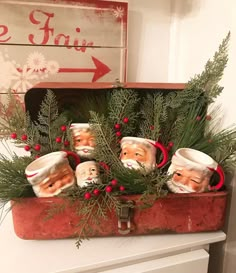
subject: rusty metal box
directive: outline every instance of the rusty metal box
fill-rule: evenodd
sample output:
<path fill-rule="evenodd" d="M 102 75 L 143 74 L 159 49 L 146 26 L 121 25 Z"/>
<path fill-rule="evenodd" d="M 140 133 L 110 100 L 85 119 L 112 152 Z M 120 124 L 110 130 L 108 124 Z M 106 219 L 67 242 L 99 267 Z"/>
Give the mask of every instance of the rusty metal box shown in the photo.
<path fill-rule="evenodd" d="M 170 193 L 156 200 L 151 207 L 142 209 L 135 208 L 129 216 L 129 231 L 128 235 L 136 235 L 170 233 L 188 233 L 220 230 L 224 225 L 227 202 L 227 191 L 223 190 L 218 192 L 179 194 Z M 79 236 L 81 230 L 78 224 L 81 220 L 76 212 L 79 201 L 72 204 L 66 199 L 59 197 L 50 197 L 42 198 L 32 197 L 12 201 L 12 213 L 15 232 L 21 239 L 50 239 L 67 238 Z M 113 88 L 112 83 L 41 83 L 28 91 L 25 98 L 26 104 L 32 118 L 36 118 L 39 105 L 39 101 L 43 98 L 47 89 L 53 89 L 58 97 L 59 104 L 72 103 L 79 96 L 83 96 L 83 92 L 87 91 L 99 93 Z M 89 237 L 100 236 L 118 236 L 125 235 L 122 219 L 118 219 L 116 211 L 107 211 L 108 218 L 98 224 L 93 224 L 92 230 L 88 235 Z M 142 89 L 141 91 L 150 90 L 182 90 L 185 84 L 145 83 L 127 83 L 123 87 Z M 141 204 L 140 195 L 124 195 L 119 197 L 121 200 L 130 201 L 137 205 Z M 63 206 L 63 210 L 58 212 L 52 217 L 48 219 L 48 212 L 52 206 Z"/>

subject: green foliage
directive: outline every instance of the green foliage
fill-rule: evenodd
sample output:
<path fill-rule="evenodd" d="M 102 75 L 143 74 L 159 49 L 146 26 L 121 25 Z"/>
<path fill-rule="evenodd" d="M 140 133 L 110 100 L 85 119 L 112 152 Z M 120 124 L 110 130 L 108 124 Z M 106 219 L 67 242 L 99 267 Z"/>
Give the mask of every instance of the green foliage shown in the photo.
<path fill-rule="evenodd" d="M 0 117 L 1 115 L 0 124 L 1 133 L 0 137 L 3 138 L 10 137 L 10 136 L 13 132 L 17 134 L 18 135 L 23 135 L 25 132 L 26 125 L 25 118 L 25 111 L 24 107 L 23 102 L 20 101 L 16 94 L 12 93 L 9 89 L 7 96 L 7 102 L 5 103 L 0 102 Z"/>
<path fill-rule="evenodd" d="M 138 120 L 139 120 L 139 112 L 137 107 L 140 100 L 136 91 L 131 89 L 126 89 L 120 88 L 118 89 L 114 89 L 112 92 L 110 99 L 108 103 L 108 121 L 111 128 L 114 128 L 115 124 L 120 124 L 122 127 L 122 135 L 125 136 L 133 135 L 135 132 Z M 128 125 L 123 122 L 124 117 L 129 119 Z"/>
<path fill-rule="evenodd" d="M 193 98 L 198 94 L 204 92 L 208 100 L 208 103 L 212 103 L 217 96 L 222 92 L 223 88 L 218 84 L 222 77 L 226 66 L 228 61 L 228 45 L 230 38 L 230 31 L 220 45 L 218 51 L 214 55 L 213 60 L 210 60 L 206 63 L 204 71 L 201 74 L 197 75 L 189 81 L 186 88 L 186 92 L 192 94 Z"/>
<path fill-rule="evenodd" d="M 4 155 L 0 155 L 0 202 L 5 203 L 13 199 L 18 198 L 24 197 L 35 196 L 29 183 L 26 178 L 24 171 L 26 167 L 32 160 L 30 157 L 18 157 L 17 155 L 13 155 L 12 159 L 10 159 Z"/>
<path fill-rule="evenodd" d="M 64 114 L 59 114 L 58 109 L 57 101 L 55 95 L 51 90 L 47 90 L 46 95 L 40 106 L 40 110 L 38 116 L 38 121 L 31 121 L 28 113 L 26 113 L 26 117 L 27 127 L 26 133 L 28 138 L 25 144 L 27 144 L 31 147 L 34 147 L 34 145 L 39 144 L 41 148 L 40 155 L 45 154 L 51 152 L 60 150 L 64 148 L 63 144 L 64 140 L 69 139 L 69 131 L 67 130 L 64 132 L 61 131 L 61 126 L 66 125 L 69 129 L 70 124 Z M 62 138 L 60 143 L 55 142 L 57 137 Z M 31 149 L 32 154 L 38 154 L 38 152 Z"/>
<path fill-rule="evenodd" d="M 120 161 L 117 156 L 119 151 L 118 145 L 117 144 L 117 140 L 113 127 L 110 127 L 108 122 L 104 116 L 100 117 L 97 113 L 93 112 L 90 112 L 91 118 L 89 122 L 90 122 L 92 130 L 96 140 L 96 145 L 95 149 L 94 154 L 95 159 L 99 162 L 104 162 L 110 166 L 110 167 L 117 166 L 117 167 L 121 164 Z"/>
<path fill-rule="evenodd" d="M 167 108 L 162 93 L 158 92 L 150 94 L 147 94 L 147 95 L 143 102 L 143 104 L 141 110 L 141 117 L 140 132 L 139 136 L 145 138 L 151 139 L 154 140 L 158 140 L 159 137 L 161 133 L 161 124 L 165 122 L 166 122 L 167 116 Z"/>

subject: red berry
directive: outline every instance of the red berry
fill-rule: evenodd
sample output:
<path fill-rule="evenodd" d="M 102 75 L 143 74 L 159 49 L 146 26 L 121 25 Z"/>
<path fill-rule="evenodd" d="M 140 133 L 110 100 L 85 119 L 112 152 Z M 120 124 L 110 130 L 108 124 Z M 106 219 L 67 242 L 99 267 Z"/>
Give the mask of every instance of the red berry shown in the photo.
<path fill-rule="evenodd" d="M 111 182 L 112 186 L 116 186 L 118 182 L 116 179 L 113 179 Z"/>
<path fill-rule="evenodd" d="M 112 192 L 112 187 L 111 186 L 107 186 L 105 189 L 106 192 L 108 193 Z"/>
<path fill-rule="evenodd" d="M 21 136 L 21 139 L 24 141 L 26 141 L 28 137 L 27 138 L 27 134 L 26 136 L 25 134 Z"/>
<path fill-rule="evenodd" d="M 34 147 L 35 151 L 40 151 L 41 147 L 39 144 L 36 144 Z"/>
<path fill-rule="evenodd" d="M 114 127 L 116 128 L 114 129 L 120 129 L 121 127 L 121 125 L 117 123 L 117 125 L 116 123 Z"/>
<path fill-rule="evenodd" d="M 70 144 L 71 143 L 67 140 L 64 141 L 64 146 L 69 146 Z"/>
<path fill-rule="evenodd" d="M 91 198 L 91 193 L 87 192 L 84 194 L 84 198 L 88 200 L 89 199 Z"/>
<path fill-rule="evenodd" d="M 201 119 L 201 116 L 197 116 L 196 119 L 198 121 L 202 120 Z"/>
<path fill-rule="evenodd" d="M 173 147 L 174 145 L 174 143 L 173 142 L 169 142 L 168 145 L 168 147 Z"/>
<path fill-rule="evenodd" d="M 152 124 L 150 127 L 150 130 L 154 130 L 154 126 Z"/>
<path fill-rule="evenodd" d="M 94 189 L 93 193 L 96 197 L 97 196 L 100 194 L 100 190 L 98 189 Z"/>
<path fill-rule="evenodd" d="M 17 134 L 16 133 L 12 133 L 11 136 L 12 139 L 16 139 L 17 138 Z"/>
<path fill-rule="evenodd" d="M 124 123 L 128 123 L 129 121 L 129 120 L 126 116 L 123 120 Z"/>
<path fill-rule="evenodd" d="M 61 143 L 62 140 L 61 137 L 56 137 L 56 141 L 57 143 Z"/>
<path fill-rule="evenodd" d="M 120 186 L 119 190 L 120 188 L 120 191 L 125 191 L 125 187 L 124 186 Z"/>
<path fill-rule="evenodd" d="M 119 131 L 117 131 L 116 134 L 117 137 L 120 137 L 121 136 L 121 132 Z"/>
<path fill-rule="evenodd" d="M 25 145 L 24 149 L 27 151 L 28 151 L 32 148 L 28 145 Z"/>
<path fill-rule="evenodd" d="M 210 121 L 212 118 L 210 115 L 206 115 L 206 120 Z"/>
<path fill-rule="evenodd" d="M 61 126 L 61 131 L 64 131 L 62 132 L 66 131 L 67 127 L 64 125 Z"/>
<path fill-rule="evenodd" d="M 35 159 L 40 158 L 40 155 L 36 155 L 35 158 Z"/>

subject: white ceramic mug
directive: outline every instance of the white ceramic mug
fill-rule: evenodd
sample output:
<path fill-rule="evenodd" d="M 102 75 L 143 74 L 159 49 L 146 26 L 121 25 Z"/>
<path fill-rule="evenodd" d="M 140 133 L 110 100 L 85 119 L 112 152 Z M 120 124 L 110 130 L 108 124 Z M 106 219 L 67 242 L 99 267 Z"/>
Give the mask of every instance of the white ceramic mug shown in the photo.
<path fill-rule="evenodd" d="M 91 131 L 90 125 L 87 123 L 72 123 L 70 127 L 72 135 L 73 145 L 74 148 L 77 154 L 81 157 L 88 159 L 92 159 L 93 155 L 94 148 L 95 146 L 95 142 L 94 137 Z"/>
<path fill-rule="evenodd" d="M 168 159 L 168 154 L 166 149 L 161 143 L 148 139 L 144 138 L 132 137 L 123 137 L 121 140 L 121 151 L 120 158 L 125 167 L 133 169 L 140 169 L 144 168 L 146 172 L 147 171 L 150 171 L 156 168 L 156 167 L 159 168 L 166 164 L 166 163 Z M 158 164 L 156 162 L 156 156 L 157 148 L 161 150 L 163 157 L 162 161 Z"/>
<path fill-rule="evenodd" d="M 36 196 L 41 197 L 49 197 L 58 195 L 63 190 L 71 186 L 75 183 L 75 177 L 74 172 L 70 166 L 67 156 L 71 156 L 74 158 L 76 165 L 80 163 L 80 159 L 78 155 L 70 151 L 59 151 L 57 152 L 53 152 L 45 155 L 38 158 L 32 162 L 26 167 L 25 172 L 27 179 L 32 186 Z"/>
<path fill-rule="evenodd" d="M 92 183 L 100 183 L 101 181 L 99 177 L 99 165 L 97 162 L 93 161 L 88 161 L 81 163 L 76 167 L 75 176 L 76 174 L 77 185 L 81 187 L 87 186 L 88 185 Z"/>
<path fill-rule="evenodd" d="M 172 175 L 171 179 L 167 183 L 168 187 L 172 192 L 179 193 L 204 192 L 210 190 L 218 190 L 223 186 L 224 182 L 224 173 L 220 165 L 213 159 L 208 155 L 200 151 L 194 149 L 188 148 L 179 148 L 175 153 L 172 158 L 171 164 L 168 170 L 168 174 Z M 219 177 L 219 181 L 217 185 L 212 187 L 209 185 L 211 177 L 214 171 L 218 173 Z"/>

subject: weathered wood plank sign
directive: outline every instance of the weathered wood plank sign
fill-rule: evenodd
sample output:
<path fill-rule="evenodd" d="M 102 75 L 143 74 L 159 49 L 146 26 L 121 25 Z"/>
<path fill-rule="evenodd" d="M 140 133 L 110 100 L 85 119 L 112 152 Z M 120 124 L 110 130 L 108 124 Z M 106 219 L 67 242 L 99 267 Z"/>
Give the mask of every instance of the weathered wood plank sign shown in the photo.
<path fill-rule="evenodd" d="M 99 1 L 68 1 L 59 0 L 55 1 L 51 0 L 37 1 L 8 1 L 0 1 L 0 93 L 4 93 L 11 89 L 20 94 L 24 93 L 34 85 L 42 81 L 58 82 L 61 81 L 75 82 L 79 81 L 84 82 L 114 82 L 117 78 L 125 82 L 126 72 L 127 32 L 127 3 L 121 2 Z"/>

